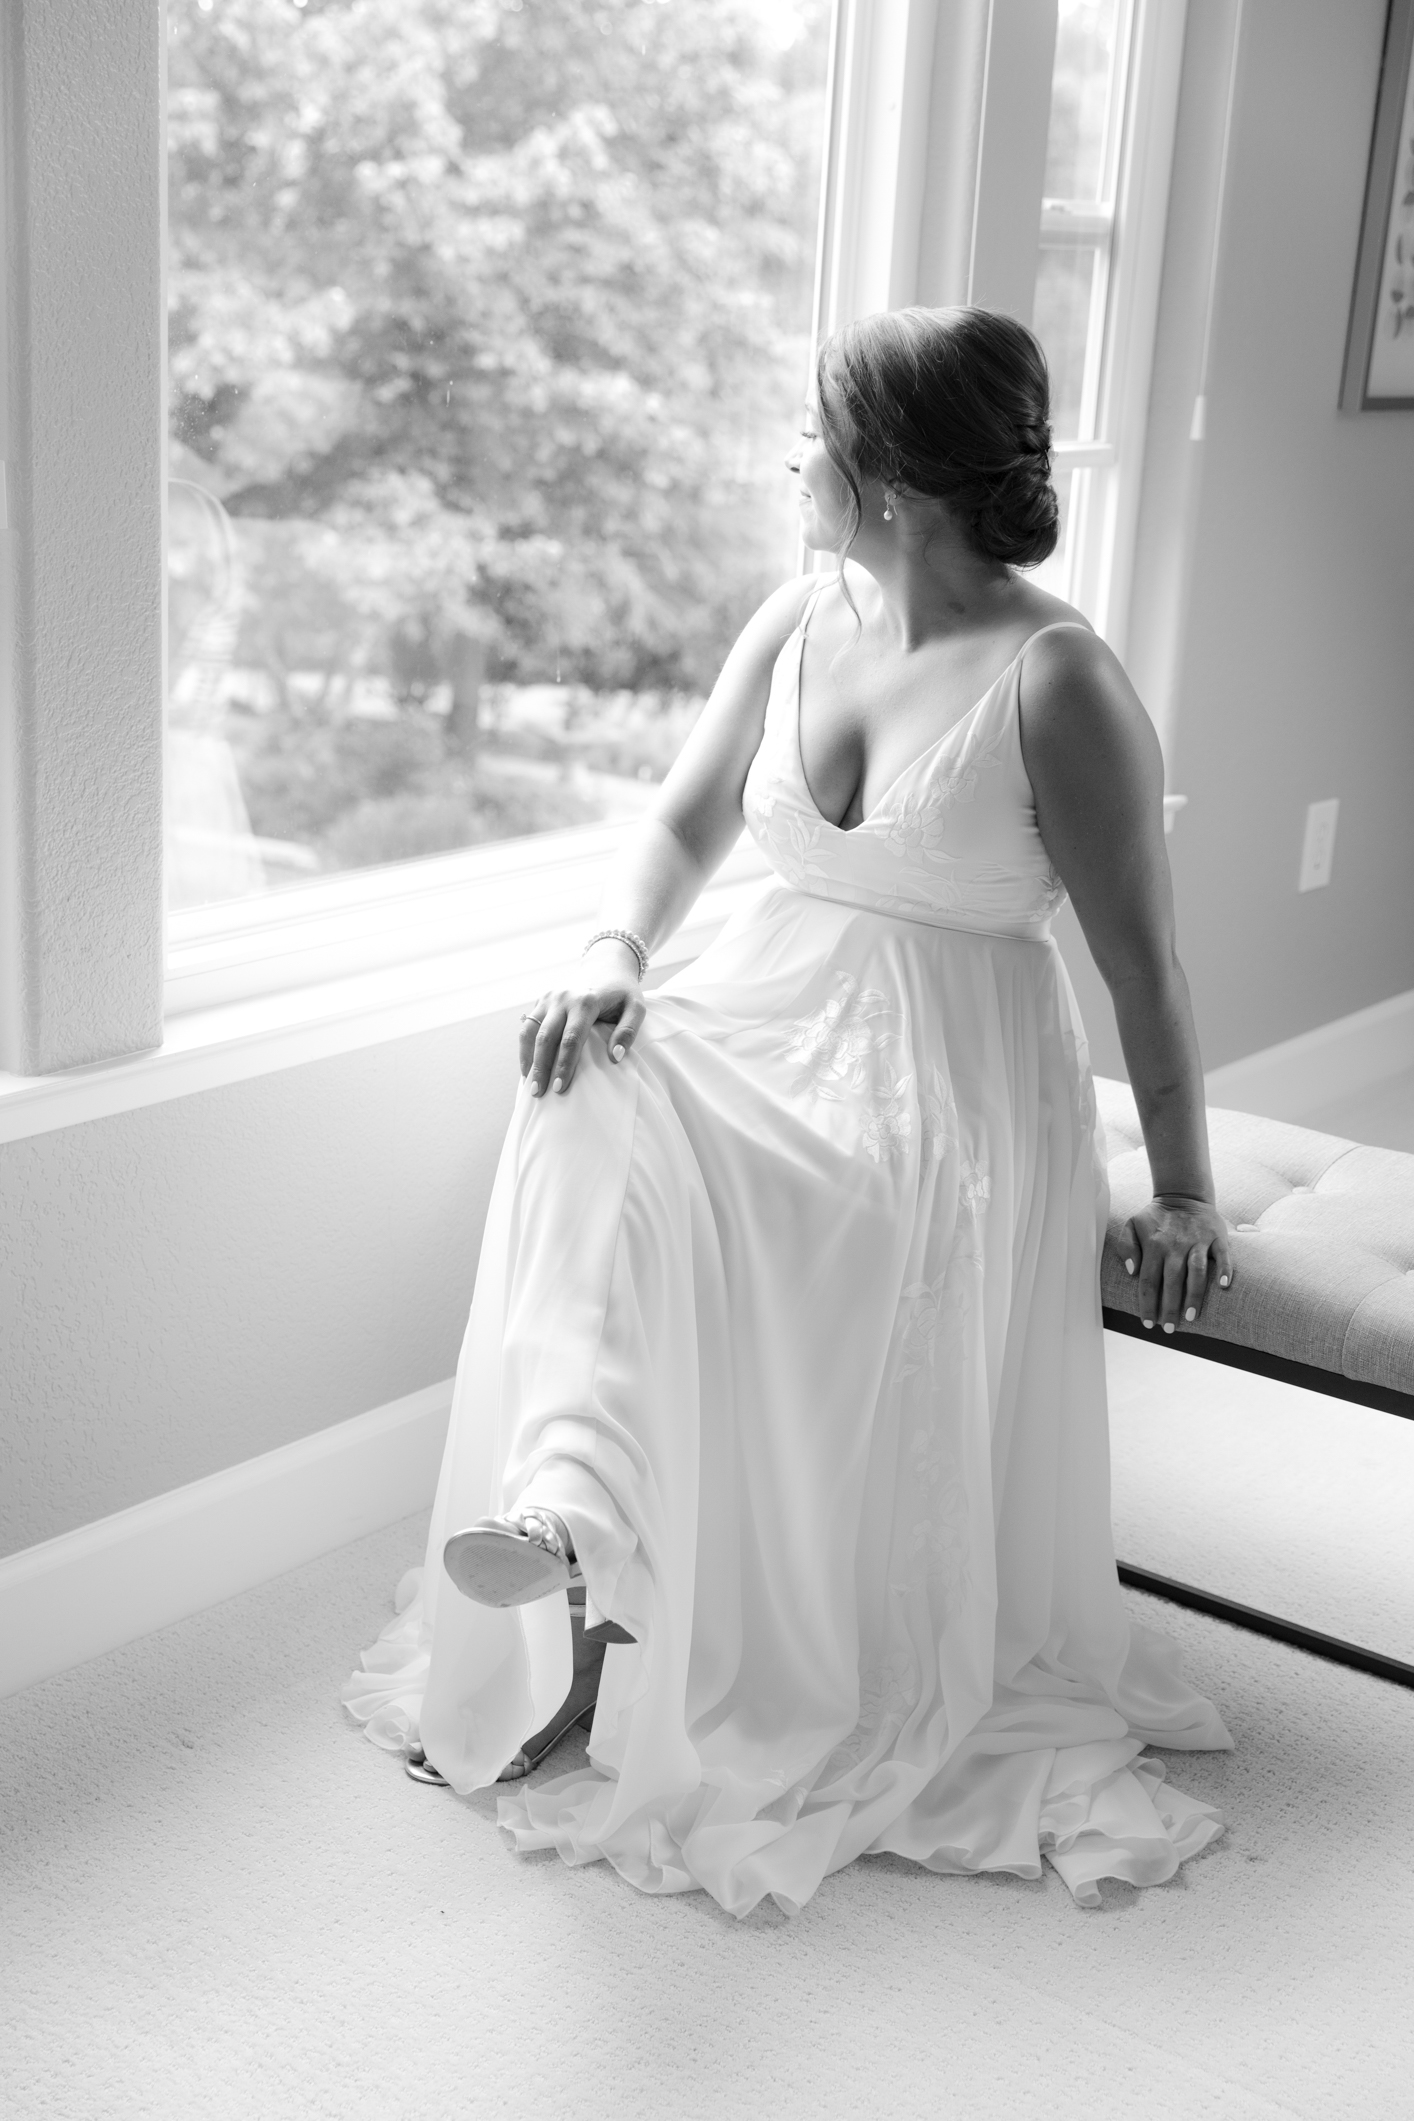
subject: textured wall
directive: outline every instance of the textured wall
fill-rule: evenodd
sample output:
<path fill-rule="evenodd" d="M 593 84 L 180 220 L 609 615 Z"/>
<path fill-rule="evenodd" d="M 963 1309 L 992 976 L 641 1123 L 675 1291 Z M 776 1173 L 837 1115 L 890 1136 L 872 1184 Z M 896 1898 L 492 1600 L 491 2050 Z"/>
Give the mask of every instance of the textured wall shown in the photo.
<path fill-rule="evenodd" d="M 1238 64 L 1208 376 L 1206 441 L 1188 439 L 1199 378 L 1217 174 L 1232 47 L 1233 0 L 1191 0 L 1149 437 L 1130 666 L 1168 734 L 1169 787 L 1190 797 L 1170 840 L 1182 956 L 1191 981 L 1205 1066 L 1215 1067 L 1414 986 L 1414 446 L 1414 413 L 1339 414 L 1337 404 L 1386 9 L 1385 0 L 1246 0 Z M 1070 916 L 1059 931 L 1103 1072 L 1123 1072 L 1108 999 Z M 1332 885 L 1322 891 L 1296 892 L 1306 804 L 1329 795 L 1342 800 Z"/>
<path fill-rule="evenodd" d="M 452 1374 L 466 1320 L 485 1206 L 516 1086 L 514 1012 L 0 1147 L 0 1464 L 0 1553 L 12 1551 L 362 1412 Z"/>
<path fill-rule="evenodd" d="M 161 723 L 163 692 L 161 351 L 162 347 L 163 229 L 159 110 L 163 9 L 156 0 L 8 0 L 4 11 L 7 419 L 12 533 L 5 541 L 14 636 L 6 663 L 3 832 L 6 976 L 2 1064 L 36 1073 L 153 1046 L 161 1039 L 162 925 Z"/>

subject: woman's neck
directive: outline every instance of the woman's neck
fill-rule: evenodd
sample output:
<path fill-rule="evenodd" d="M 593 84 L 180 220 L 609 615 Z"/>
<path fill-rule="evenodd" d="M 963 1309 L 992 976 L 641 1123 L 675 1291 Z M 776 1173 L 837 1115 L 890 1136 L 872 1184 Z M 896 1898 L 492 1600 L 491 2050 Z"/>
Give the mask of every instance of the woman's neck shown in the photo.
<path fill-rule="evenodd" d="M 948 528 L 915 533 L 893 523 L 857 536 L 847 559 L 871 577 L 879 596 L 879 621 L 899 651 L 906 654 L 942 637 L 975 631 L 992 616 L 1004 616 L 1014 602 L 1017 580 L 1004 563 L 984 557 Z"/>

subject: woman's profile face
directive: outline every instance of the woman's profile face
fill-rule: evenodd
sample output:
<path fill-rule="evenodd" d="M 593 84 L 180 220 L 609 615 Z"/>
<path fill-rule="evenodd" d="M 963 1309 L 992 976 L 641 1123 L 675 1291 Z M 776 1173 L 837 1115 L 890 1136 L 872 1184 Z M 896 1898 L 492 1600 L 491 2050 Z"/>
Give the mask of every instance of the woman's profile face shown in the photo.
<path fill-rule="evenodd" d="M 854 506 L 850 490 L 836 469 L 820 437 L 817 413 L 813 405 L 807 407 L 799 444 L 787 461 L 789 468 L 799 476 L 798 496 L 804 544 L 811 550 L 837 550 L 848 535 Z"/>

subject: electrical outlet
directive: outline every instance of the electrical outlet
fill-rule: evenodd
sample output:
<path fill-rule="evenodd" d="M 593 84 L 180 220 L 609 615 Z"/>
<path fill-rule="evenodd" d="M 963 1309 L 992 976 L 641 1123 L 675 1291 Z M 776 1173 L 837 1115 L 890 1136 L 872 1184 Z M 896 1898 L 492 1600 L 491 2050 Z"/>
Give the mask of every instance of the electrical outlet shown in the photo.
<path fill-rule="evenodd" d="M 1327 886 L 1331 880 L 1335 839 L 1340 799 L 1332 798 L 1310 804 L 1307 810 L 1298 884 L 1298 891 L 1305 892 Z"/>

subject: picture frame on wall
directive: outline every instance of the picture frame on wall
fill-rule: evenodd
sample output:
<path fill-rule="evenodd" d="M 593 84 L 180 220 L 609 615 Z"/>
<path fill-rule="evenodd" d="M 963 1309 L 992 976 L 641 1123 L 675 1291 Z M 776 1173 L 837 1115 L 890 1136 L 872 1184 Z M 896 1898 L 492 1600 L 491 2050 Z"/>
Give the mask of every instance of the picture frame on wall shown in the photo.
<path fill-rule="evenodd" d="M 1366 188 L 1340 403 L 1342 411 L 1414 410 L 1414 0 L 1390 0 Z"/>

